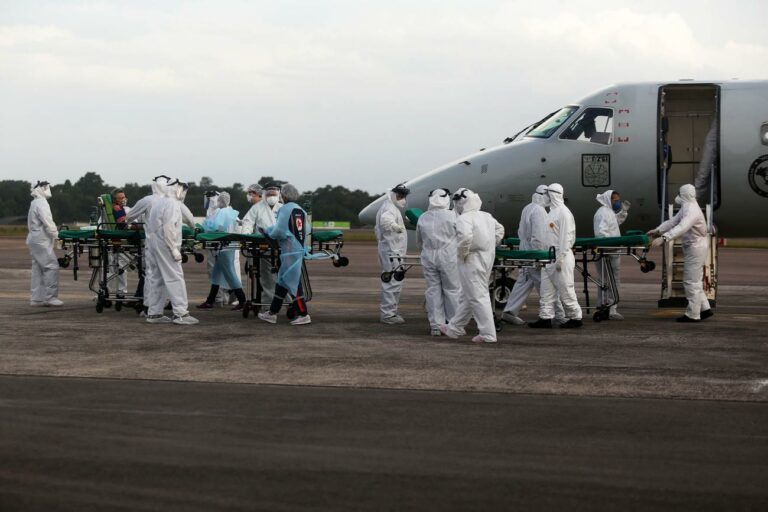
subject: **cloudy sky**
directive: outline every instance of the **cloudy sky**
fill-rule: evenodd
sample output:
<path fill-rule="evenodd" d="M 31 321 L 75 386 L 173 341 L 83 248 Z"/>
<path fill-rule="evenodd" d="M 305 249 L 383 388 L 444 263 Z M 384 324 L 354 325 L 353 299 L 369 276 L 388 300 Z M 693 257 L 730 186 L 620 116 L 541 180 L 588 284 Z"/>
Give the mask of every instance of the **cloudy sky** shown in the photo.
<path fill-rule="evenodd" d="M 249 183 L 266 174 L 293 181 L 303 190 L 334 183 L 375 192 L 482 147 L 494 145 L 545 114 L 592 91 L 618 81 L 741 78 L 768 78 L 768 3 L 763 0 L 697 1 L 603 1 L 383 0 L 177 1 L 68 1 L 0 0 L 0 179 L 47 179 L 56 183 L 96 170 L 110 183 L 145 182 L 163 171 L 195 182 L 206 175 L 219 184 Z"/>

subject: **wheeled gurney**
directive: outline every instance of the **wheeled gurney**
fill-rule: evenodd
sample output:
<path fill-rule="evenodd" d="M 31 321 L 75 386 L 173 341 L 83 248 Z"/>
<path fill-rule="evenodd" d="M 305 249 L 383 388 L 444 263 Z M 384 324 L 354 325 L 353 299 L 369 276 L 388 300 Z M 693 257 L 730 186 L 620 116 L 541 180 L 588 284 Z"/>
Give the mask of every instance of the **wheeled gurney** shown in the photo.
<path fill-rule="evenodd" d="M 639 263 L 642 272 L 646 273 L 655 269 L 655 263 L 646 258 L 650 247 L 650 240 L 647 235 L 640 231 L 629 231 L 626 235 L 617 237 L 593 238 L 577 238 L 574 245 L 573 250 L 577 260 L 576 269 L 582 276 L 584 285 L 583 290 L 585 298 L 587 312 L 594 309 L 593 320 L 597 322 L 608 319 L 610 308 L 619 303 L 619 293 L 616 278 L 611 259 L 612 256 L 629 256 Z M 588 283 L 592 282 L 605 292 L 610 290 L 613 301 L 608 304 L 598 305 L 594 307 L 590 306 Z M 602 275 L 596 277 L 589 273 L 588 262 L 604 262 Z"/>

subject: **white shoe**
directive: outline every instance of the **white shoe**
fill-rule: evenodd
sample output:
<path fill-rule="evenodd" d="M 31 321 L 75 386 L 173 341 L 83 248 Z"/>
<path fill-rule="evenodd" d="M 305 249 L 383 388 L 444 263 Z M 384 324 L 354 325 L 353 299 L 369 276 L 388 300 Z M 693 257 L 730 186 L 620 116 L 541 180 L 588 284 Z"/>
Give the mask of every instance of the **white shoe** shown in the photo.
<path fill-rule="evenodd" d="M 45 302 L 44 305 L 50 307 L 58 307 L 63 305 L 65 303 L 59 299 L 55 297 Z"/>
<path fill-rule="evenodd" d="M 303 325 L 310 324 L 311 320 L 310 315 L 303 315 L 305 316 L 300 316 L 296 318 L 289 323 L 292 325 Z"/>
<path fill-rule="evenodd" d="M 452 339 L 457 339 L 458 337 L 457 335 L 453 334 L 449 330 L 447 325 L 440 325 L 439 327 L 440 333 Z"/>
<path fill-rule="evenodd" d="M 398 315 L 394 315 L 389 317 L 383 318 L 381 320 L 382 323 L 391 325 L 404 324 L 405 322 L 404 318 L 402 316 Z"/>
<path fill-rule="evenodd" d="M 258 318 L 268 323 L 272 324 L 276 324 L 277 320 L 277 315 L 273 314 L 272 315 L 269 311 L 266 311 L 258 313 Z"/>
<path fill-rule="evenodd" d="M 487 339 L 480 335 L 478 335 L 472 338 L 472 342 L 477 343 L 495 343 L 498 341 L 494 339 Z"/>
<path fill-rule="evenodd" d="M 442 334 L 441 330 L 438 328 L 431 328 L 430 336 L 441 336 Z"/>
<path fill-rule="evenodd" d="M 47 304 L 43 301 L 37 301 L 31 300 L 30 302 L 30 306 L 35 307 L 42 307 L 46 305 Z"/>
<path fill-rule="evenodd" d="M 624 320 L 624 317 L 614 308 L 610 308 L 609 315 L 609 319 L 612 320 Z"/>
<path fill-rule="evenodd" d="M 175 315 L 172 322 L 177 325 L 191 325 L 198 324 L 199 320 L 189 314 L 180 317 Z"/>
<path fill-rule="evenodd" d="M 148 315 L 147 314 L 143 309 L 139 314 L 139 317 L 142 318 L 147 318 Z"/>
<path fill-rule="evenodd" d="M 517 325 L 525 325 L 526 323 L 524 320 L 510 312 L 504 312 L 502 316 L 502 320 L 510 324 Z"/>
<path fill-rule="evenodd" d="M 152 315 L 146 317 L 146 322 L 153 324 L 168 324 L 172 322 L 172 319 L 166 316 L 162 315 Z"/>

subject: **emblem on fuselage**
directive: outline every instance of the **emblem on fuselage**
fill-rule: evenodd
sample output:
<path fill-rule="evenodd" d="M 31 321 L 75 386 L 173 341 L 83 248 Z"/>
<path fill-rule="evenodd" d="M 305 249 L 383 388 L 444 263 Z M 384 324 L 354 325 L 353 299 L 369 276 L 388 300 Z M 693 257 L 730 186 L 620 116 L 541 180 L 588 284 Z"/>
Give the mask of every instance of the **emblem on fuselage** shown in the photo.
<path fill-rule="evenodd" d="M 757 158 L 752 164 L 748 173 L 748 180 L 751 188 L 758 194 L 764 197 L 768 197 L 768 155 L 764 155 Z"/>

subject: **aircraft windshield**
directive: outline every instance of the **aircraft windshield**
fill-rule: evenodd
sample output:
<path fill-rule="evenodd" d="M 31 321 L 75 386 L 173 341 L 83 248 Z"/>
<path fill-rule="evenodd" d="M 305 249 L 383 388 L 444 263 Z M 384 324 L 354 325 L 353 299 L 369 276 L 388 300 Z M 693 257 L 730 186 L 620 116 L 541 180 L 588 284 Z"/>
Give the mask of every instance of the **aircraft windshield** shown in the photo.
<path fill-rule="evenodd" d="M 555 132 L 569 119 L 572 114 L 578 110 L 578 106 L 566 106 L 555 113 L 538 126 L 533 129 L 524 136 L 528 137 L 543 138 L 548 138 Z"/>

